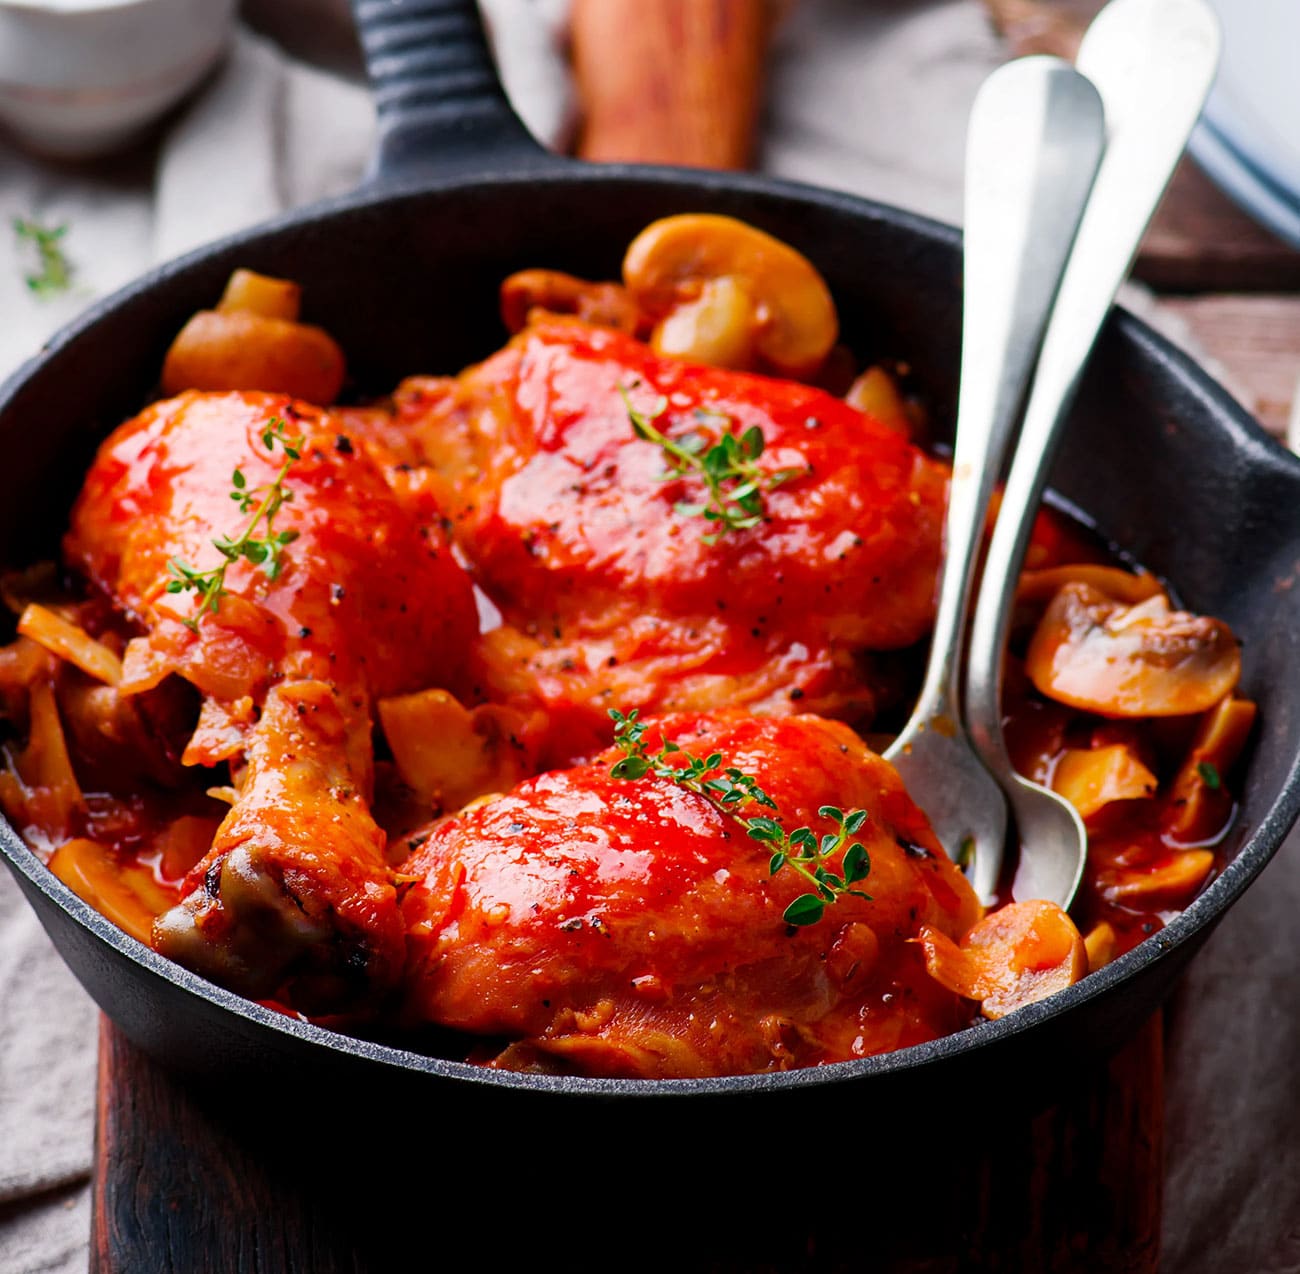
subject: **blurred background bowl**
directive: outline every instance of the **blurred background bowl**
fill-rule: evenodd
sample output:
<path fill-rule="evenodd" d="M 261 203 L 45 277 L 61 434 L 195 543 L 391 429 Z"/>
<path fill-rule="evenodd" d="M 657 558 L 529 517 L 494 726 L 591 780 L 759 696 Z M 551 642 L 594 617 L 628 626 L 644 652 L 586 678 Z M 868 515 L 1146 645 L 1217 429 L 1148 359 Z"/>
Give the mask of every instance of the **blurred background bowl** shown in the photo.
<path fill-rule="evenodd" d="M 126 145 L 195 86 L 220 59 L 230 37 L 236 0 L 0 0 L 0 121 L 24 146 L 58 158 L 86 158 Z"/>
<path fill-rule="evenodd" d="M 1294 246 L 1300 247 L 1300 81 L 1295 65 L 1300 49 L 1300 5 L 1294 0 L 1210 0 L 1223 28 L 1223 58 L 1216 85 L 1190 147 L 1196 160 L 1222 189 L 1257 220 Z"/>

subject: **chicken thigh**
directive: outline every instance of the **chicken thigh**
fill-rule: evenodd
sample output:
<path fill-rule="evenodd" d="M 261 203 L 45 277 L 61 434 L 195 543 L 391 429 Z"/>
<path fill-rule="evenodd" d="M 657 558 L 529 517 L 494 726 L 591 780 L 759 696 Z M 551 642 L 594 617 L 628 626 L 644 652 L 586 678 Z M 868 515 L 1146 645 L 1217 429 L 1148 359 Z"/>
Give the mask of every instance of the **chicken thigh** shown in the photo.
<path fill-rule="evenodd" d="M 183 394 L 152 406 L 113 433 L 98 453 L 76 505 L 65 544 L 65 558 L 143 630 L 127 647 L 120 695 L 143 693 L 175 674 L 199 690 L 203 707 L 183 759 L 190 765 L 232 764 L 232 805 L 209 851 L 183 883 L 183 901 L 155 923 L 154 946 L 198 971 L 247 994 L 272 995 L 291 982 L 293 1003 L 318 1008 L 346 1003 L 355 993 L 391 985 L 403 966 L 403 936 L 382 834 L 370 814 L 373 698 L 433 685 L 462 690 L 463 658 L 477 627 L 471 584 L 450 553 L 440 528 L 392 492 L 381 469 L 329 414 L 275 394 Z M 231 495 L 269 490 L 288 457 L 274 530 L 283 539 L 278 574 L 243 556 L 228 566 L 215 611 L 201 611 L 190 590 L 168 591 L 180 562 L 200 571 L 222 562 L 212 539 L 247 524 L 250 514 Z M 299 439 L 294 460 L 282 439 Z M 267 433 L 283 421 L 281 442 Z"/>
<path fill-rule="evenodd" d="M 453 535 L 504 622 L 483 636 L 479 679 L 489 699 L 542 704 L 556 721 L 553 762 L 588 754 L 609 738 L 605 710 L 612 705 L 657 712 L 743 706 L 764 713 L 810 711 L 868 723 L 882 698 L 898 690 L 870 653 L 896 650 L 923 639 L 931 623 L 948 473 L 904 438 L 828 393 L 810 386 L 661 358 L 622 333 L 548 315 L 536 320 L 499 353 L 453 380 L 408 380 L 385 411 L 367 412 L 364 427 L 405 451 L 408 462 L 428 464 Z M 648 416 L 663 400 L 655 425 L 666 437 L 702 450 L 727 433 L 761 430 L 763 482 L 784 475 L 763 497 L 764 514 L 753 526 L 728 530 L 682 509 L 705 498 L 699 475 L 669 476 L 670 456 L 633 430 L 628 405 Z"/>
<path fill-rule="evenodd" d="M 945 855 L 893 770 L 843 724 L 809 716 L 766 718 L 725 715 L 668 717 L 651 730 L 653 745 L 666 738 L 699 759 L 714 754 L 758 781 L 777 811 L 747 801 L 728 812 L 714 800 L 652 773 L 632 782 L 610 774 L 617 750 L 577 768 L 545 774 L 437 824 L 403 869 L 414 882 L 402 901 L 411 945 L 405 992 L 409 1017 L 509 1041 L 491 1064 L 612 1076 L 677 1077 L 780 1069 L 868 1055 L 946 1034 L 970 1016 L 957 997 L 929 978 L 916 938 L 925 925 L 958 939 L 978 920 L 981 907 L 965 879 Z M 809 885 L 789 864 L 772 875 L 771 846 L 750 838 L 742 820 L 769 812 L 790 832 L 805 824 L 819 835 L 830 826 L 819 807 L 831 803 L 868 814 L 857 834 L 871 861 L 861 897 L 843 893 L 814 924 L 787 924 L 785 910 Z"/>

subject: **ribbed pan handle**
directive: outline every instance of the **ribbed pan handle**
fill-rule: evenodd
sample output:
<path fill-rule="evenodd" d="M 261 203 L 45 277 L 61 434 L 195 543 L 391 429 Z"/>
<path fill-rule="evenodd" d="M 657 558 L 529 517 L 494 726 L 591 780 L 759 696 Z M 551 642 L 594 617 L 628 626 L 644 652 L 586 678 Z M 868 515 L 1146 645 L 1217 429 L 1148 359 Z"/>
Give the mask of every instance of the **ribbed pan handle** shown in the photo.
<path fill-rule="evenodd" d="M 503 91 L 485 35 L 475 0 L 353 0 L 353 9 L 378 113 L 378 142 L 369 178 L 382 184 L 455 171 L 498 171 L 534 164 L 549 157 L 521 124 Z"/>

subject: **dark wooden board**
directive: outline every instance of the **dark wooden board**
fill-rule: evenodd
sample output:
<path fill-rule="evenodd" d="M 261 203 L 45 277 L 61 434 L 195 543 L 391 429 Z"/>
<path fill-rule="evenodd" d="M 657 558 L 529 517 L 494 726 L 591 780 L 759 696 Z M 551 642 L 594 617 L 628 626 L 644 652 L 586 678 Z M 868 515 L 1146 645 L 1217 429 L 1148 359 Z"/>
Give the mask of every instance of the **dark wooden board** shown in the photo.
<path fill-rule="evenodd" d="M 1194 341 L 1210 354 L 1223 371 L 1228 386 L 1262 425 L 1278 436 L 1284 436 L 1293 411 L 1300 372 L 1300 294 L 1210 294 L 1162 298 L 1162 307 L 1185 323 Z"/>
<path fill-rule="evenodd" d="M 106 1019 L 101 1019 L 90 1267 L 93 1274 L 327 1274 L 354 1274 L 367 1268 L 333 1226 L 318 1193 L 278 1174 L 274 1162 L 184 1085 L 132 1046 Z M 293 1118 L 286 1100 L 285 1120 Z"/>
<path fill-rule="evenodd" d="M 735 1198 L 720 1188 L 675 1200 L 671 1187 L 678 1163 L 712 1153 L 708 1145 L 644 1147 L 644 1169 L 609 1194 L 552 1166 L 551 1147 L 511 1143 L 509 1128 L 474 1130 L 477 1137 L 501 1140 L 491 1174 L 463 1169 L 463 1131 L 448 1123 L 417 1132 L 418 1118 L 376 1103 L 374 1132 L 359 1146 L 332 1142 L 329 1112 L 303 1102 L 300 1094 L 200 1093 L 144 1056 L 105 1021 L 101 1037 L 92 1252 L 92 1274 L 371 1274 L 452 1264 L 453 1250 L 482 1268 L 660 1269 L 787 1273 L 843 1270 L 930 1274 L 1001 1271 L 1011 1274 L 1153 1274 L 1157 1266 L 1162 1174 L 1162 1031 L 1156 1016 L 1133 1043 L 1040 1114 L 1006 1109 L 979 1114 L 974 1093 L 968 1126 L 933 1128 L 909 1111 L 906 1135 L 885 1134 L 846 1102 L 844 1130 L 815 1130 L 802 1150 L 786 1150 L 781 1130 L 773 1128 L 771 1157 L 749 1166 Z M 826 1179 L 817 1137 L 842 1143 L 847 1129 L 850 1157 Z M 556 1146 L 574 1139 L 599 1145 L 599 1128 L 556 1128 Z M 371 1096 L 360 1092 L 335 1098 L 365 1103 Z M 264 1111 L 252 1123 L 244 1116 L 251 1105 Z"/>

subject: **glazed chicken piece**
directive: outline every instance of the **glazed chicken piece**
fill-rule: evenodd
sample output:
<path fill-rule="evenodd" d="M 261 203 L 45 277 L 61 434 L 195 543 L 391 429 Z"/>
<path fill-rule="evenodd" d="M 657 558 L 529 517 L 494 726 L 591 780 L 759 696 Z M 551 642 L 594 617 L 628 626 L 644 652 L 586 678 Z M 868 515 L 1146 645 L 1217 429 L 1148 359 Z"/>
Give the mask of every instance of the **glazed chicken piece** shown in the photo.
<path fill-rule="evenodd" d="M 287 999 L 305 1008 L 337 1006 L 363 990 L 390 986 L 402 968 L 403 937 L 382 835 L 370 815 L 373 698 L 437 684 L 460 690 L 459 661 L 477 627 L 471 587 L 439 531 L 393 494 L 380 469 L 330 415 L 277 394 L 183 394 L 153 406 L 109 436 L 88 474 L 65 544 L 66 559 L 143 630 L 127 647 L 120 695 L 144 694 L 174 674 L 198 689 L 203 707 L 183 759 L 191 766 L 230 761 L 236 792 L 210 851 L 185 878 L 182 902 L 155 923 L 154 946 L 200 972 L 246 994 L 269 995 L 288 986 Z M 249 492 L 272 484 L 285 457 L 282 446 L 266 446 L 268 422 L 284 420 L 284 436 L 306 438 L 283 483 L 290 496 L 276 514 L 273 530 L 297 535 L 282 548 L 282 572 L 273 580 L 257 563 L 241 559 L 228 568 L 217 612 L 199 615 L 192 592 L 168 593 L 169 566 L 176 558 L 203 570 L 221 561 L 211 539 L 243 528 L 249 518 L 232 499 L 232 471 L 239 469 Z"/>
<path fill-rule="evenodd" d="M 751 839 L 737 818 L 702 796 L 654 774 L 632 781 L 611 776 L 616 749 L 580 767 L 543 775 L 437 824 L 402 870 L 416 881 L 402 902 L 410 937 L 406 992 L 408 1016 L 511 1042 L 490 1064 L 608 1076 L 673 1077 L 756 1072 L 867 1056 L 951 1032 L 971 1016 L 957 997 L 929 978 L 917 937 L 923 928 L 959 939 L 980 918 L 980 906 L 963 876 L 947 858 L 893 770 L 843 724 L 813 717 L 758 718 L 729 715 L 667 717 L 646 733 L 651 752 L 667 737 L 698 758 L 713 753 L 756 779 L 774 801 L 786 832 L 806 824 L 819 834 L 832 826 L 818 809 L 828 803 L 869 814 L 856 836 L 870 854 L 866 899 L 843 895 L 813 925 L 787 925 L 783 911 L 809 887 L 789 866 L 770 874 L 771 846 Z M 773 813 L 746 802 L 737 814 Z"/>
<path fill-rule="evenodd" d="M 478 582 L 505 619 L 481 644 L 482 682 L 490 699 L 541 704 L 557 718 L 556 737 L 572 744 L 551 754 L 552 762 L 589 754 L 609 738 L 605 710 L 611 704 L 657 712 L 743 706 L 764 713 L 810 711 L 865 723 L 897 686 L 869 652 L 895 651 L 923 639 L 932 620 L 947 472 L 895 432 L 827 393 L 807 385 L 660 358 L 629 335 L 543 315 L 493 357 L 454 380 L 408 380 L 387 411 L 366 412 L 359 426 L 414 463 L 432 465 L 430 479 Z M 669 438 L 715 444 L 723 431 L 761 430 L 766 448 L 757 462 L 766 475 L 789 471 L 789 478 L 764 494 L 765 518 L 757 525 L 706 539 L 718 526 L 674 507 L 706 499 L 698 475 L 664 479 L 670 462 L 661 446 L 636 436 L 620 388 L 647 415 L 662 395 L 668 407 L 653 424 Z"/>

